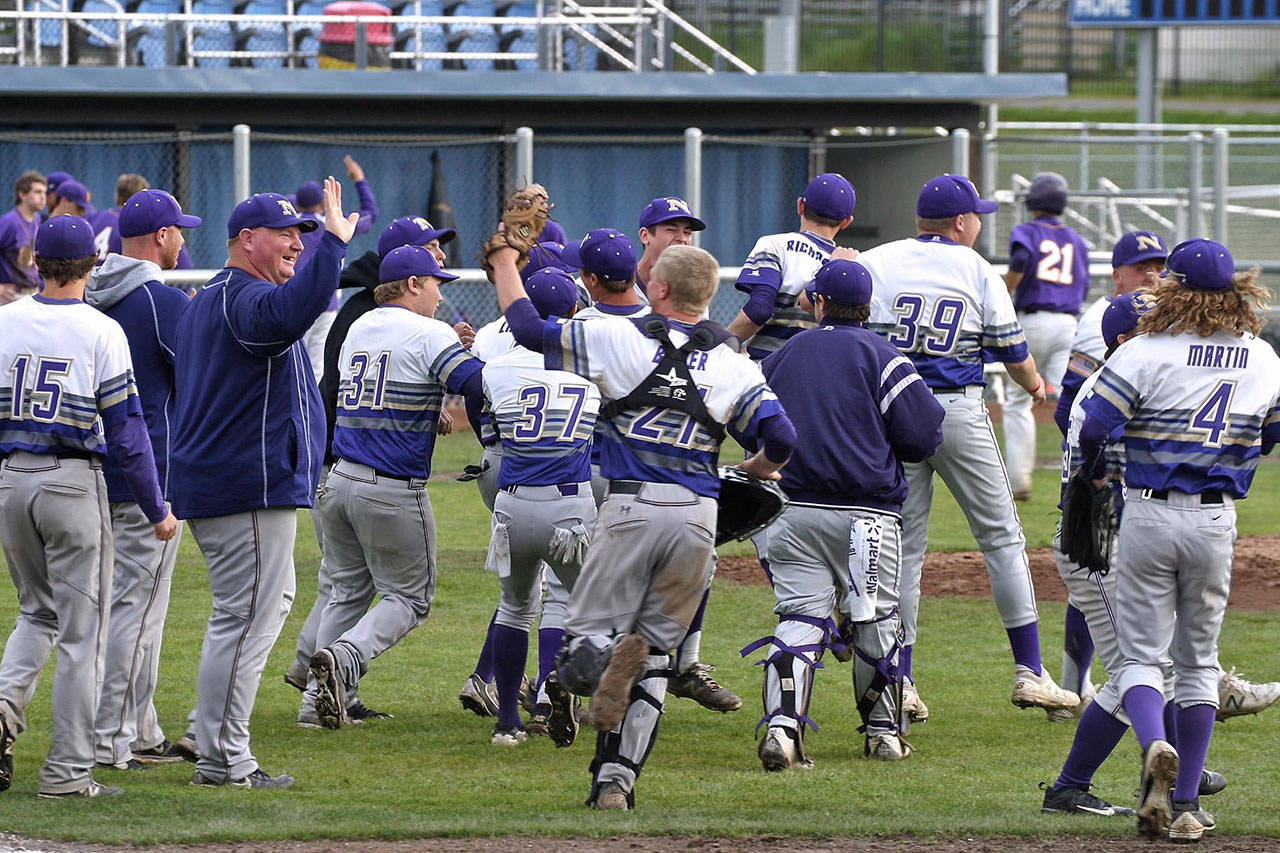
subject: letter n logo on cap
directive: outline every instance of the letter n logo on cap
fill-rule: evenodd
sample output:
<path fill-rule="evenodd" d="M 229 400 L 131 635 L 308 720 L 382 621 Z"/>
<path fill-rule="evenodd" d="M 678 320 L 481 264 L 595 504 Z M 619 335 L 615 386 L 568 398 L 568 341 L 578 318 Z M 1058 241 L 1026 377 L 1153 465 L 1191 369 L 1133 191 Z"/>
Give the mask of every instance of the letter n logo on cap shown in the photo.
<path fill-rule="evenodd" d="M 1161 250 L 1159 238 L 1152 235 L 1139 234 L 1137 237 L 1137 245 L 1139 250 Z"/>
<path fill-rule="evenodd" d="M 296 208 L 286 199 L 278 199 L 277 202 L 281 206 L 283 214 L 289 216 L 297 216 Z"/>

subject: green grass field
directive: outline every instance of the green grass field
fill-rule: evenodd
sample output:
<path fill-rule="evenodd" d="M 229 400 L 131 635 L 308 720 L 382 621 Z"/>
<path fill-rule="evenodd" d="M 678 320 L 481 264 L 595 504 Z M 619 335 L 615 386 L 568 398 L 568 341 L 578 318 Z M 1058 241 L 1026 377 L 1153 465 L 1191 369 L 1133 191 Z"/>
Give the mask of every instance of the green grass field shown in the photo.
<path fill-rule="evenodd" d="M 558 751 L 545 738 L 511 750 L 488 745 L 491 723 L 462 710 L 455 696 L 473 664 L 497 595 L 496 579 L 482 570 L 488 520 L 474 487 L 442 476 L 429 486 L 440 533 L 440 574 L 435 608 L 427 624 L 374 663 L 360 690 L 368 705 L 394 714 L 396 718 L 331 732 L 299 729 L 294 723 L 299 694 L 280 680 L 313 597 L 319 556 L 306 512 L 300 513 L 297 549 L 298 600 L 266 668 L 252 724 L 254 751 L 268 772 L 291 772 L 298 782 L 290 791 L 206 790 L 188 786 L 192 766 L 184 763 L 134 772 L 99 772 L 98 780 L 127 787 L 126 796 L 104 801 L 48 802 L 35 799 L 38 770 L 49 745 L 49 671 L 28 711 L 32 728 L 16 743 L 14 788 L 0 796 L 0 828 L 23 836 L 128 843 L 442 836 L 676 834 L 926 835 L 1133 834 L 1130 822 L 1043 816 L 1037 782 L 1053 779 L 1072 739 L 1072 726 L 1048 724 L 1043 713 L 1010 706 L 1011 668 L 1006 638 L 991 602 L 975 599 L 930 599 L 923 606 L 915 672 L 933 717 L 911 733 L 917 755 L 896 766 L 865 761 L 850 694 L 850 669 L 830 659 L 818 676 L 811 714 L 822 728 L 806 742 L 818 765 L 812 772 L 765 775 L 756 757 L 753 729 L 759 716 L 760 669 L 739 658 L 736 649 L 772 630 L 770 590 L 717 582 L 709 610 L 703 656 L 747 703 L 738 714 L 716 715 L 683 700 L 672 700 L 658 741 L 637 788 L 638 808 L 631 814 L 599 814 L 583 809 L 593 737 Z M 1258 806 L 1274 800 L 1280 769 L 1269 752 L 1280 737 L 1280 711 L 1219 725 L 1210 764 L 1232 778 L 1232 786 L 1212 802 L 1222 833 L 1280 834 L 1280 810 Z M 183 542 L 166 633 L 158 707 L 170 737 L 180 736 L 194 700 L 198 655 L 210 601 L 203 562 L 189 537 Z M 1231 612 L 1223 637 L 1223 659 L 1253 677 L 1275 676 L 1274 642 L 1280 616 L 1269 612 Z M 1280 467 L 1269 463 L 1259 475 L 1258 498 L 1241 506 L 1242 529 L 1276 531 Z M 1137 746 L 1128 739 L 1096 779 L 1102 796 L 1126 803 L 1137 783 Z M 1048 541 L 1055 474 L 1038 471 L 1036 499 L 1023 512 L 1032 545 Z M 936 547 L 972 547 L 950 498 L 938 501 L 933 520 Z M 478 454 L 467 434 L 442 441 L 436 456 L 437 473 L 455 472 Z M 1057 672 L 1063 606 L 1045 603 L 1041 608 L 1044 657 Z M 0 592 L 0 623 L 11 623 L 16 608 L 11 586 Z M 1051 439 L 1041 438 L 1047 460 L 1054 456 Z"/>

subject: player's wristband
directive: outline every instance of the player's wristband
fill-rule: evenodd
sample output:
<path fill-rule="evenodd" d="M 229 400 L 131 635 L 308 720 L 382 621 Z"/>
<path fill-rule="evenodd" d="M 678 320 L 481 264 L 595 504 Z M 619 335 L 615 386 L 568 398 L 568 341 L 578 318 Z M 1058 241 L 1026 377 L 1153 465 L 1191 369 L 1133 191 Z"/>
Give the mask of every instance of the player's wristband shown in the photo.
<path fill-rule="evenodd" d="M 1044 385 L 1043 377 L 1038 374 L 1038 381 L 1036 387 L 1032 389 L 1029 393 L 1032 397 L 1038 392 L 1039 392 Z"/>

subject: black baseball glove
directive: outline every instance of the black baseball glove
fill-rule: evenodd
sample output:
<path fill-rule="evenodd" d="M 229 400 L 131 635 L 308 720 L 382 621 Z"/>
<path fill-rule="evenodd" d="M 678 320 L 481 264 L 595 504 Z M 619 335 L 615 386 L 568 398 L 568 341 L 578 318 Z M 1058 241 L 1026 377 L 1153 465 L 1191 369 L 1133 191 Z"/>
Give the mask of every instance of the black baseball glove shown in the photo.
<path fill-rule="evenodd" d="M 1061 551 L 1071 560 L 1091 572 L 1106 574 L 1110 569 L 1110 553 L 1117 526 L 1115 492 L 1108 484 L 1098 489 L 1084 472 L 1079 472 L 1069 481 L 1064 494 L 1060 538 Z"/>
<path fill-rule="evenodd" d="M 720 482 L 719 510 L 717 519 L 716 546 L 732 540 L 744 540 L 770 524 L 781 514 L 787 503 L 784 493 L 774 481 L 758 479 L 739 468 L 721 466 L 718 471 Z"/>

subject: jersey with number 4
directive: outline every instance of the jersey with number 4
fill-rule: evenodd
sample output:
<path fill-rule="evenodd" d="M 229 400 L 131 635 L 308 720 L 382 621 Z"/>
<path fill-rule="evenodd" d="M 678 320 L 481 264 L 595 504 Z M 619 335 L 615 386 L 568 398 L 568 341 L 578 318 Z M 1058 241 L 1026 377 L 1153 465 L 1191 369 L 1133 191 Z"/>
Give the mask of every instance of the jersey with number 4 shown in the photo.
<path fill-rule="evenodd" d="M 1014 296 L 1015 309 L 1020 312 L 1048 312 L 1078 314 L 1089 287 L 1088 268 L 1088 247 L 1075 231 L 1053 216 L 1015 225 L 1010 238 L 1010 252 L 1026 259 L 1027 266 Z"/>
<path fill-rule="evenodd" d="M 615 419 L 601 422 L 595 438 L 601 444 L 600 465 L 604 478 L 680 484 L 703 496 L 718 497 L 719 487 L 717 472 L 719 442 L 690 416 L 672 409 L 648 407 L 621 412 Z M 552 370 L 568 370 L 595 383 L 605 401 L 624 397 L 644 381 L 661 361 L 662 348 L 658 341 L 645 335 L 632 319 L 603 318 L 585 322 L 568 321 L 547 332 L 543 342 L 545 366 Z M 760 421 L 783 411 L 757 365 L 722 342 L 709 350 L 689 353 L 687 364 L 696 389 L 685 389 L 683 377 L 671 376 L 671 389 L 700 393 L 711 418 L 743 435 L 755 437 Z M 684 343 L 692 326 L 669 320 L 670 338 L 675 347 Z"/>
<path fill-rule="evenodd" d="M 1217 489 L 1240 499 L 1247 494 L 1262 450 L 1280 441 L 1280 359 L 1270 345 L 1249 333 L 1239 337 L 1224 330 L 1207 337 L 1165 333 L 1141 335 L 1120 345 L 1102 369 L 1092 391 L 1080 401 L 1087 416 L 1109 430 L 1123 424 L 1128 489 L 1169 489 L 1193 494 Z"/>
<path fill-rule="evenodd" d="M 0 456 L 15 451 L 55 453 L 67 450 L 105 454 L 107 450 L 100 413 L 121 405 L 125 414 L 141 416 L 141 404 L 135 386 L 128 342 L 119 323 L 78 300 L 53 300 L 37 295 L 0 307 L 0 429 Z"/>
<path fill-rule="evenodd" d="M 498 482 L 499 488 L 516 485 L 552 485 L 587 482 L 590 478 L 590 446 L 600 404 L 600 393 L 592 383 L 581 377 L 563 370 L 546 370 L 542 354 L 518 347 L 485 363 L 482 376 L 485 394 L 501 440 L 503 452 Z"/>
<path fill-rule="evenodd" d="M 860 254 L 857 261 L 868 269 L 874 281 L 868 326 L 908 356 L 930 388 L 943 388 L 985 384 L 982 367 L 985 361 L 1020 362 L 1029 356 L 1025 339 L 1006 286 L 990 265 L 976 251 L 938 235 L 926 235 L 881 245 Z"/>
<path fill-rule="evenodd" d="M 445 323 L 415 313 L 399 305 L 387 304 L 368 312 L 352 324 L 342 348 L 339 363 L 340 377 L 333 445 L 333 456 L 370 466 L 383 473 L 403 478 L 428 477 L 440 410 L 445 392 L 457 393 L 468 378 L 481 369 L 483 363 L 463 348 L 456 332 Z"/>
<path fill-rule="evenodd" d="M 767 235 L 760 237 L 745 262 L 735 284 L 735 288 L 749 293 L 755 286 L 763 284 L 776 291 L 773 315 L 747 343 L 746 352 L 753 360 L 758 361 L 780 348 L 787 339 L 802 331 L 816 326 L 815 314 L 799 305 L 800 297 L 835 248 L 834 242 L 807 231 Z"/>

